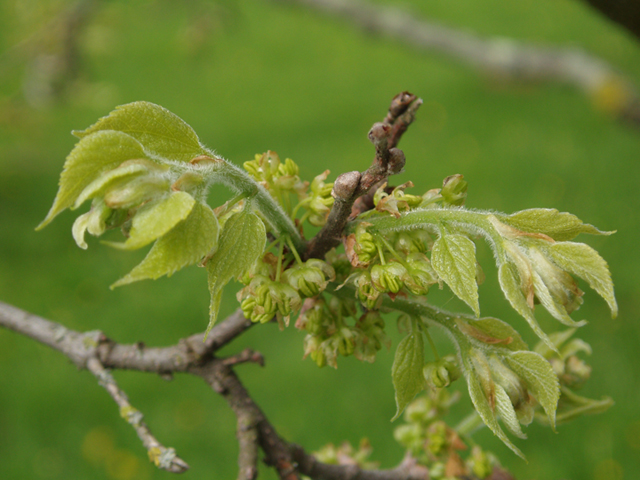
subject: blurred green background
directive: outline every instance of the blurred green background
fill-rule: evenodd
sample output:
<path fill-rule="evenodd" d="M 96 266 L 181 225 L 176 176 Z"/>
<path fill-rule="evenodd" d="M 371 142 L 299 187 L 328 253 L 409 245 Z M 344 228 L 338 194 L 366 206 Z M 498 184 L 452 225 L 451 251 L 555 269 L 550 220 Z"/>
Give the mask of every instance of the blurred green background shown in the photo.
<path fill-rule="evenodd" d="M 621 313 L 612 322 L 604 302 L 584 285 L 586 303 L 574 317 L 591 321 L 578 334 L 593 346 L 592 377 L 582 393 L 590 397 L 612 396 L 617 404 L 607 413 L 559 426 L 557 434 L 535 424 L 527 429 L 529 440 L 516 442 L 530 460 L 526 465 L 485 430 L 477 436 L 520 479 L 633 479 L 640 468 L 640 301 L 638 243 L 640 129 L 607 118 L 577 89 L 556 84 L 516 85 L 490 78 L 440 56 L 423 53 L 302 8 L 260 0 L 95 2 L 94 10 L 79 34 L 77 74 L 57 100 L 47 95 L 47 63 L 62 41 L 55 20 L 71 3 L 63 0 L 3 0 L 0 4 L 0 299 L 75 329 L 100 329 L 116 341 L 166 345 L 206 327 L 208 299 L 204 270 L 192 267 L 168 279 L 136 284 L 112 292 L 107 287 L 134 266 L 146 252 L 122 253 L 90 240 L 88 252 L 78 249 L 70 236 L 74 214 L 66 212 L 43 232 L 33 231 L 51 206 L 64 158 L 75 144 L 69 130 L 85 128 L 119 104 L 143 99 L 163 105 L 190 123 L 205 143 L 238 164 L 269 148 L 300 163 L 303 178 L 310 179 L 328 167 L 333 173 L 366 168 L 374 153 L 365 135 L 373 122 L 382 120 L 391 97 L 407 89 L 426 101 L 401 145 L 407 157 L 406 171 L 393 182 L 414 181 L 414 194 L 439 186 L 445 176 L 461 172 L 469 183 L 468 207 L 511 211 L 534 207 L 556 207 L 606 230 L 617 230 L 616 236 L 581 239 L 598 249 L 611 266 Z M 119 418 L 116 406 L 88 372 L 78 372 L 61 354 L 0 328 L 0 479 L 169 479 L 171 474 L 155 470 L 131 428 Z M 257 326 L 224 350 L 233 353 L 249 345 L 266 355 L 266 367 L 240 366 L 239 375 L 283 437 L 312 451 L 329 442 L 369 438 L 383 468 L 400 462 L 403 449 L 392 440 L 394 404 L 390 368 L 398 336 L 391 327 L 395 347 L 380 353 L 373 366 L 342 358 L 338 370 L 317 368 L 310 360 L 301 361 L 303 334 L 291 328 L 281 333 L 273 324 Z M 444 24 L 488 35 L 509 37 L 539 44 L 580 47 L 612 64 L 640 87 L 640 43 L 577 0 L 433 0 L 392 2 Z M 161 442 L 173 447 L 192 467 L 184 479 L 233 479 L 236 474 L 235 419 L 224 401 L 198 379 L 179 375 L 171 382 L 143 373 L 117 372 L 116 377 Z M 491 255 L 483 245 L 478 254 L 488 278 L 480 289 L 482 313 L 512 321 L 533 345 L 534 337 L 498 291 Z M 447 290 L 433 298 L 449 309 L 460 307 Z M 228 289 L 222 315 L 235 309 L 232 289 Z M 471 405 L 466 396 L 452 416 L 452 424 Z M 227 192 L 214 191 L 209 203 L 220 204 Z M 552 329 L 559 328 L 540 312 L 541 321 Z"/>

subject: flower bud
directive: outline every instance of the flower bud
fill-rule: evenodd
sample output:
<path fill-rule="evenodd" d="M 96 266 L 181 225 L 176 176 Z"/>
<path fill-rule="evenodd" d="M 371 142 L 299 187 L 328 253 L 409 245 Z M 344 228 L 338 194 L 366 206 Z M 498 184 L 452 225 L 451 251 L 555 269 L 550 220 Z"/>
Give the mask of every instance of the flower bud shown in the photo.
<path fill-rule="evenodd" d="M 394 439 L 413 454 L 411 455 L 417 456 L 422 450 L 425 438 L 424 437 L 423 430 L 419 424 L 406 424 L 405 425 L 401 425 L 394 430 Z"/>
<path fill-rule="evenodd" d="M 335 272 L 331 266 L 322 260 L 316 259 L 311 259 L 301 265 L 297 265 L 285 271 L 283 277 L 284 281 L 288 282 L 293 288 L 297 290 L 305 297 L 312 297 L 317 295 L 326 288 L 327 283 L 335 279 Z"/>
<path fill-rule="evenodd" d="M 427 363 L 423 369 L 423 374 L 427 383 L 433 388 L 443 388 L 449 386 L 454 381 L 460 378 L 461 374 L 460 370 L 455 363 L 455 359 L 448 356 L 437 361 Z"/>
<path fill-rule="evenodd" d="M 440 194 L 442 195 L 445 204 L 456 206 L 460 206 L 464 205 L 466 199 L 468 183 L 463 180 L 463 175 L 457 174 L 445 178 L 443 182 L 443 186 Z"/>
<path fill-rule="evenodd" d="M 403 279 L 407 274 L 405 267 L 398 263 L 393 262 L 385 265 L 375 265 L 371 270 L 371 279 L 374 287 L 381 293 L 390 292 L 395 294 L 399 292 L 403 285 Z"/>

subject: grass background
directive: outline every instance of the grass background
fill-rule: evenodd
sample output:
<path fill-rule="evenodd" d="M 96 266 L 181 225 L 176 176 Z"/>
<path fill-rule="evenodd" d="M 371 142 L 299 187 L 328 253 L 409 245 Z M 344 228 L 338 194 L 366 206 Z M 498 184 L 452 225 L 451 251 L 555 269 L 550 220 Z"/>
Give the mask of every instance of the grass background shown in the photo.
<path fill-rule="evenodd" d="M 442 57 L 418 52 L 392 41 L 362 33 L 345 22 L 329 19 L 305 9 L 261 0 L 171 2 L 164 0 L 102 2 L 81 37 L 81 74 L 61 101 L 37 109 L 24 100 L 21 87 L 33 55 L 11 47 L 31 36 L 69 4 L 63 0 L 5 0 L 0 8 L 0 299 L 78 330 L 101 329 L 116 341 L 164 345 L 205 328 L 208 299 L 204 270 L 191 268 L 155 282 L 144 282 L 110 292 L 108 286 L 134 266 L 145 252 L 123 253 L 90 241 L 89 251 L 78 250 L 70 235 L 74 214 L 66 212 L 43 232 L 33 232 L 50 207 L 64 159 L 75 143 L 69 130 L 85 128 L 118 104 L 144 99 L 165 106 L 190 123 L 205 143 L 238 164 L 269 148 L 300 163 L 303 178 L 309 179 L 328 168 L 333 174 L 366 167 L 374 154 L 365 136 L 372 123 L 382 119 L 392 95 L 407 89 L 426 101 L 402 143 L 407 159 L 406 171 L 393 182 L 414 181 L 418 193 L 438 186 L 446 175 L 462 172 L 469 183 L 468 207 L 512 211 L 534 207 L 552 207 L 571 212 L 604 230 L 618 230 L 613 237 L 584 238 L 610 263 L 621 313 L 613 322 L 603 301 L 591 290 L 576 317 L 591 321 L 579 334 L 593 346 L 593 375 L 583 394 L 593 397 L 611 395 L 617 403 L 608 413 L 560 426 L 557 434 L 535 425 L 528 428 L 529 440 L 517 442 L 529 459 L 528 465 L 509 452 L 489 431 L 480 432 L 478 440 L 496 453 L 519 479 L 632 479 L 640 467 L 640 347 L 639 226 L 640 130 L 609 119 L 574 88 L 554 84 L 515 85 L 488 78 Z M 165 479 L 172 475 L 153 469 L 131 428 L 119 418 L 115 405 L 87 372 L 78 372 L 59 354 L 11 332 L 0 329 L 0 477 L 10 479 Z M 372 440 L 375 459 L 388 468 L 399 462 L 403 450 L 392 440 L 394 404 L 389 372 L 394 350 L 381 352 L 373 366 L 344 358 L 338 369 L 320 369 L 302 357 L 302 333 L 267 325 L 256 327 L 225 350 L 233 353 L 248 345 L 261 351 L 268 361 L 264 369 L 251 365 L 237 368 L 241 378 L 284 437 L 313 450 L 329 442 Z M 475 0 L 383 1 L 462 29 L 549 45 L 581 47 L 613 64 L 640 86 L 640 43 L 575 0 Z M 172 382 L 135 372 L 117 372 L 115 376 L 161 441 L 173 447 L 193 467 L 182 479 L 236 477 L 235 420 L 225 403 L 198 379 L 178 375 Z M 480 290 L 482 313 L 512 321 L 532 344 L 533 337 L 499 292 L 490 252 L 480 246 L 479 259 L 488 277 Z M 445 290 L 433 298 L 449 309 L 459 306 Z M 222 315 L 234 310 L 233 292 L 229 288 Z M 225 199 L 226 191 L 215 191 L 209 200 L 213 206 Z M 39 49 L 54 48 L 53 37 L 42 36 Z M 541 317 L 552 330 L 559 326 Z"/>

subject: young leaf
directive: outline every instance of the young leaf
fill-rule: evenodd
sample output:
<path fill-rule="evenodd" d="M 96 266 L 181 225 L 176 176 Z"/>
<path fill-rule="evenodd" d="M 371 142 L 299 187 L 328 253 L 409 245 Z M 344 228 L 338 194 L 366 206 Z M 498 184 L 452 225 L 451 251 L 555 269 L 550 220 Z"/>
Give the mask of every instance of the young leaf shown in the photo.
<path fill-rule="evenodd" d="M 613 232 L 604 232 L 589 224 L 585 224 L 576 216 L 566 212 L 560 212 L 555 209 L 538 208 L 525 210 L 506 216 L 501 216 L 500 220 L 505 223 L 520 230 L 531 233 L 542 233 L 552 238 L 557 241 L 562 241 L 571 240 L 581 233 L 600 235 L 608 235 Z"/>
<path fill-rule="evenodd" d="M 497 412 L 504 424 L 511 433 L 522 439 L 526 439 L 527 437 L 522 430 L 516 412 L 509 396 L 502 386 L 495 384 L 495 399 Z"/>
<path fill-rule="evenodd" d="M 520 288 L 520 284 L 513 266 L 509 263 L 503 263 L 499 268 L 499 283 L 507 299 L 511 305 L 528 323 L 537 336 L 554 352 L 558 352 L 556 347 L 541 328 L 534 316 L 533 312 Z"/>
<path fill-rule="evenodd" d="M 571 273 L 587 281 L 589 285 L 608 303 L 614 319 L 617 315 L 618 311 L 617 303 L 615 298 L 613 284 L 607 263 L 595 250 L 586 244 L 570 242 L 559 242 L 548 246 L 546 250 L 549 256 L 558 266 Z"/>
<path fill-rule="evenodd" d="M 431 260 L 432 265 L 437 274 L 447 283 L 456 296 L 465 302 L 479 317 L 478 288 L 476 277 L 476 268 L 475 245 L 469 238 L 459 234 L 441 235 L 433 245 Z"/>
<path fill-rule="evenodd" d="M 137 140 L 124 133 L 110 130 L 106 130 L 86 136 L 80 140 L 66 159 L 59 183 L 59 189 L 53 204 L 46 217 L 36 230 L 40 230 L 53 220 L 64 209 L 71 207 L 84 189 L 104 172 L 115 168 L 126 160 L 144 158 L 145 154 L 143 148 Z"/>
<path fill-rule="evenodd" d="M 218 220 L 209 206 L 197 202 L 187 218 L 179 223 L 166 234 L 158 239 L 143 261 L 124 277 L 111 285 L 112 289 L 119 286 L 145 279 L 156 279 L 164 275 L 170 276 L 177 271 L 199 261 L 216 246 L 218 239 Z"/>
<path fill-rule="evenodd" d="M 410 401 L 420 392 L 424 389 L 425 381 L 423 374 L 424 360 L 424 342 L 422 334 L 415 325 L 412 332 L 403 339 L 398 345 L 396 351 L 392 368 L 392 379 L 395 391 L 395 397 L 397 409 L 392 421 L 398 418 Z"/>
<path fill-rule="evenodd" d="M 194 130 L 185 122 L 167 109 L 149 102 L 140 101 L 120 106 L 90 127 L 83 131 L 74 131 L 73 134 L 81 138 L 98 131 L 107 130 L 115 130 L 126 133 L 139 141 L 149 155 L 153 157 L 186 162 L 200 155 L 207 154 L 207 150 L 202 146 Z"/>
<path fill-rule="evenodd" d="M 108 242 L 103 242 L 113 247 L 125 250 L 132 250 L 140 248 L 152 242 L 158 238 L 166 234 L 187 217 L 192 210 L 196 202 L 192 196 L 184 192 L 172 192 L 170 195 L 156 202 L 144 206 L 133 217 L 131 229 L 129 233 L 129 237 L 124 243 Z"/>
<path fill-rule="evenodd" d="M 487 344 L 497 347 L 502 347 L 512 351 L 527 350 L 528 348 L 518 332 L 507 323 L 495 318 L 488 317 L 477 319 L 458 317 L 455 322 L 461 332 L 466 335 Z"/>
<path fill-rule="evenodd" d="M 468 385 L 470 397 L 475 409 L 483 421 L 498 438 L 517 455 L 526 460 L 524 455 L 511 441 L 500 427 L 493 409 L 486 395 L 469 354 L 465 352 L 461 352 L 465 366 L 465 377 Z"/>
<path fill-rule="evenodd" d="M 504 361 L 526 384 L 545 411 L 552 427 L 555 427 L 555 419 L 556 411 L 560 394 L 558 379 L 550 363 L 537 353 L 529 351 L 520 351 L 505 356 Z"/>
<path fill-rule="evenodd" d="M 263 252 L 266 239 L 266 229 L 261 219 L 250 209 L 250 205 L 246 205 L 243 210 L 235 213 L 225 221 L 219 240 L 218 248 L 212 257 L 206 263 L 209 288 L 211 295 L 210 320 L 207 330 L 207 334 L 216 321 L 223 287 L 232 279 L 240 277 L 248 271 Z"/>
<path fill-rule="evenodd" d="M 87 200 L 102 195 L 110 187 L 128 177 L 132 178 L 148 172 L 148 167 L 141 163 L 132 163 L 128 165 L 118 167 L 112 170 L 108 171 L 101 175 L 87 186 L 78 197 L 71 209 L 74 210 Z"/>
<path fill-rule="evenodd" d="M 551 315 L 565 325 L 574 328 L 584 326 L 587 322 L 584 320 L 577 322 L 569 316 L 565 307 L 555 298 L 553 296 L 539 274 L 536 271 L 532 272 L 532 277 L 536 295 L 540 302 Z"/>

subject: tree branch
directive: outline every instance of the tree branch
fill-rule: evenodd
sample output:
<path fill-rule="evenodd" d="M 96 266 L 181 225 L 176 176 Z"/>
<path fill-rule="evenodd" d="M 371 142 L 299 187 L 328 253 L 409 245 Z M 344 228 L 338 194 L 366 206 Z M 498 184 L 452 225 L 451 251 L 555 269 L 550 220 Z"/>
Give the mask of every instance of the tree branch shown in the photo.
<path fill-rule="evenodd" d="M 161 348 L 148 348 L 140 344 L 122 345 L 110 341 L 100 332 L 79 333 L 0 301 L 0 325 L 30 337 L 61 352 L 81 368 L 89 369 L 120 407 L 121 415 L 133 426 L 158 467 L 173 472 L 185 471 L 189 466 L 174 453 L 173 449 L 164 447 L 156 440 L 142 421 L 142 414 L 129 404 L 126 394 L 120 390 L 112 376 L 104 367 L 126 369 L 158 373 L 186 372 L 201 377 L 218 393 L 226 399 L 238 419 L 237 434 L 240 446 L 238 480 L 254 480 L 257 473 L 257 454 L 259 446 L 266 455 L 265 462 L 276 469 L 282 480 L 298 480 L 300 473 L 319 480 L 428 480 L 428 476 L 409 473 L 405 465 L 392 470 L 362 470 L 352 465 L 329 465 L 319 462 L 300 447 L 283 440 L 241 383 L 231 366 L 248 361 L 260 363 L 262 357 L 248 349 L 235 356 L 220 359 L 213 357 L 212 351 L 247 329 L 246 321 L 237 312 L 213 328 L 208 339 L 208 349 L 199 350 L 207 353 L 203 357 L 188 346 L 202 340 L 202 333 L 179 341 L 177 345 Z"/>
<path fill-rule="evenodd" d="M 89 357 L 86 363 L 87 369 L 91 371 L 98 380 L 100 385 L 104 387 L 119 407 L 120 411 L 120 416 L 124 418 L 129 424 L 133 426 L 138 436 L 147 450 L 149 458 L 159 468 L 174 473 L 184 473 L 189 469 L 189 465 L 177 455 L 174 449 L 163 446 L 153 435 L 143 420 L 143 414 L 129 403 L 126 393 L 120 389 L 109 371 L 107 371 L 96 357 Z"/>
<path fill-rule="evenodd" d="M 396 8 L 377 6 L 361 0 L 272 0 L 281 3 L 300 4 L 330 15 L 346 19 L 368 32 L 382 35 L 398 40 L 423 51 L 440 53 L 483 71 L 511 80 L 522 81 L 555 81 L 575 86 L 586 93 L 598 108 L 640 127 L 640 98 L 636 87 L 618 71 L 603 60 L 575 48 L 548 48 L 535 46 L 503 38 L 485 38 L 428 21 Z M 614 18 L 613 5 L 602 8 L 597 4 L 634 4 L 621 0 L 585 0 Z M 615 19 L 624 25 L 620 17 Z"/>
<path fill-rule="evenodd" d="M 404 153 L 396 147 L 403 134 L 415 118 L 415 113 L 422 103 L 421 99 L 408 92 L 402 92 L 394 97 L 384 121 L 374 124 L 368 135 L 376 150 L 376 155 L 370 167 L 363 173 L 355 171 L 341 174 L 334 183 L 332 195 L 335 199 L 332 209 L 323 228 L 318 233 L 309 243 L 304 258 L 323 258 L 326 253 L 339 244 L 347 222 L 352 213 L 354 202 L 372 189 L 386 180 L 388 176 L 402 172 L 405 162 Z"/>

